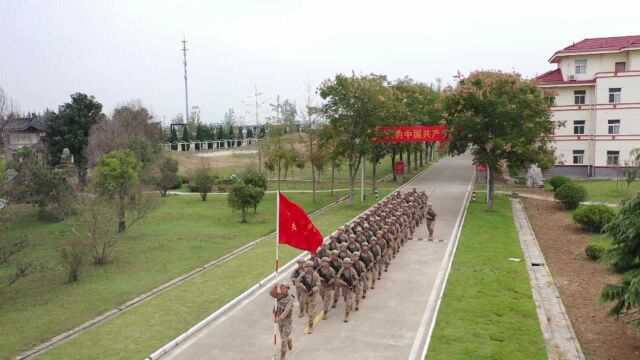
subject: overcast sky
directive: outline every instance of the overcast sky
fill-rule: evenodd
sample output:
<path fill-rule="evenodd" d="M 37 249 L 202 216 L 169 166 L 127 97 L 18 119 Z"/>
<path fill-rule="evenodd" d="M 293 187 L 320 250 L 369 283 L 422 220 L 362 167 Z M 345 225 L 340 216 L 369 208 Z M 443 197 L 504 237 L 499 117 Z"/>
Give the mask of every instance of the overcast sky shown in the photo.
<path fill-rule="evenodd" d="M 23 111 L 40 111 L 47 107 L 54 109 L 76 91 L 95 95 L 109 114 L 116 105 L 138 98 L 161 120 L 165 117 L 167 122 L 185 109 L 181 45 L 183 33 L 188 42 L 189 103 L 201 107 L 204 122 L 219 122 L 229 107 L 255 123 L 254 110 L 242 102 L 253 103 L 254 83 L 263 94 L 261 101 L 275 102 L 277 96 L 294 99 L 301 108 L 306 100 L 306 84 L 309 80 L 314 90 L 321 81 L 338 73 L 383 73 L 392 79 L 405 76 L 428 83 L 440 77 L 446 85 L 458 71 L 465 73 L 475 69 L 515 70 L 530 78 L 555 66 L 546 62 L 553 52 L 583 38 L 640 34 L 640 1 L 595 2 L 589 1 L 409 1 L 359 1 L 343 0 L 287 1 L 249 0 L 221 1 L 108 1 L 0 0 L 0 85 Z M 266 105 L 262 109 L 261 120 L 268 110 Z"/>

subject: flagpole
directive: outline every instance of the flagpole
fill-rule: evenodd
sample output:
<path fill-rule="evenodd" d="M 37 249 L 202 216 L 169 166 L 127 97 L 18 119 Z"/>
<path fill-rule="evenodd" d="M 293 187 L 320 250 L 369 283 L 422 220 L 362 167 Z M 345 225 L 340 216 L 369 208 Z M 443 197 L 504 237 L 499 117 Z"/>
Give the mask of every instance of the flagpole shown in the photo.
<path fill-rule="evenodd" d="M 275 277 L 276 289 L 275 293 L 276 295 L 274 301 L 276 310 L 277 309 L 278 303 L 277 295 L 278 293 L 278 284 L 279 262 L 279 229 L 280 207 L 280 191 L 278 190 L 276 194 L 276 225 L 275 258 L 276 256 L 275 265 Z M 274 320 L 274 360 L 278 359 L 277 358 L 277 332 L 278 324 Z M 280 340 L 283 341 L 283 339 Z"/>

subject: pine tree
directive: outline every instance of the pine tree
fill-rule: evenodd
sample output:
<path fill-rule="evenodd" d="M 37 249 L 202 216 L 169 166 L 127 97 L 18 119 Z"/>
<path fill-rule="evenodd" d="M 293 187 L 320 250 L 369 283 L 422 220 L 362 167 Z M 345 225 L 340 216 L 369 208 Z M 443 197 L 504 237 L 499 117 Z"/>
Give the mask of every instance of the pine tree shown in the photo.
<path fill-rule="evenodd" d="M 253 130 L 251 128 L 247 128 L 246 138 L 249 139 L 253 139 L 254 137 Z"/>
<path fill-rule="evenodd" d="M 178 142 L 178 136 L 175 127 L 172 126 L 170 131 L 169 142 L 172 143 Z"/>

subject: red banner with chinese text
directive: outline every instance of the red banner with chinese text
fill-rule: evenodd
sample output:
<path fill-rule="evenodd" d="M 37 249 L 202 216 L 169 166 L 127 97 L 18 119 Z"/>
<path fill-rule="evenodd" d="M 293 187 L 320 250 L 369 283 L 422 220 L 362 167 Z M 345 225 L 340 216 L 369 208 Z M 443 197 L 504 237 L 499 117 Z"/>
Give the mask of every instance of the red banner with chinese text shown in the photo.
<path fill-rule="evenodd" d="M 380 137 L 371 140 L 375 142 L 395 143 L 402 142 L 447 142 L 450 140 L 446 135 L 447 125 L 434 125 L 430 126 L 391 126 L 381 127 L 377 130 L 385 134 Z"/>

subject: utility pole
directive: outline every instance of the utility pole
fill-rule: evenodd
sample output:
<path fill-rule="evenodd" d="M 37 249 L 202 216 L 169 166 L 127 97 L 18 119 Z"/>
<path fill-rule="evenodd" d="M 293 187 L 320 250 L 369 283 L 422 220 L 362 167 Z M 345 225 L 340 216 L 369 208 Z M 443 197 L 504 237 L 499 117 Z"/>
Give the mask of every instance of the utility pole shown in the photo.
<path fill-rule="evenodd" d="M 259 111 L 258 96 L 262 94 L 258 92 L 257 87 L 254 83 L 255 108 L 256 122 L 256 134 L 253 136 L 256 136 L 257 141 L 258 153 L 258 172 L 260 175 L 261 171 L 261 147 L 259 135 L 260 134 L 259 123 Z"/>
<path fill-rule="evenodd" d="M 185 90 L 185 123 L 189 123 L 189 116 L 188 95 L 187 74 L 187 64 L 186 53 L 188 49 L 186 48 L 186 44 L 187 42 L 185 37 L 183 35 L 183 41 L 182 39 L 183 46 L 181 50 L 183 53 L 184 76 Z"/>

